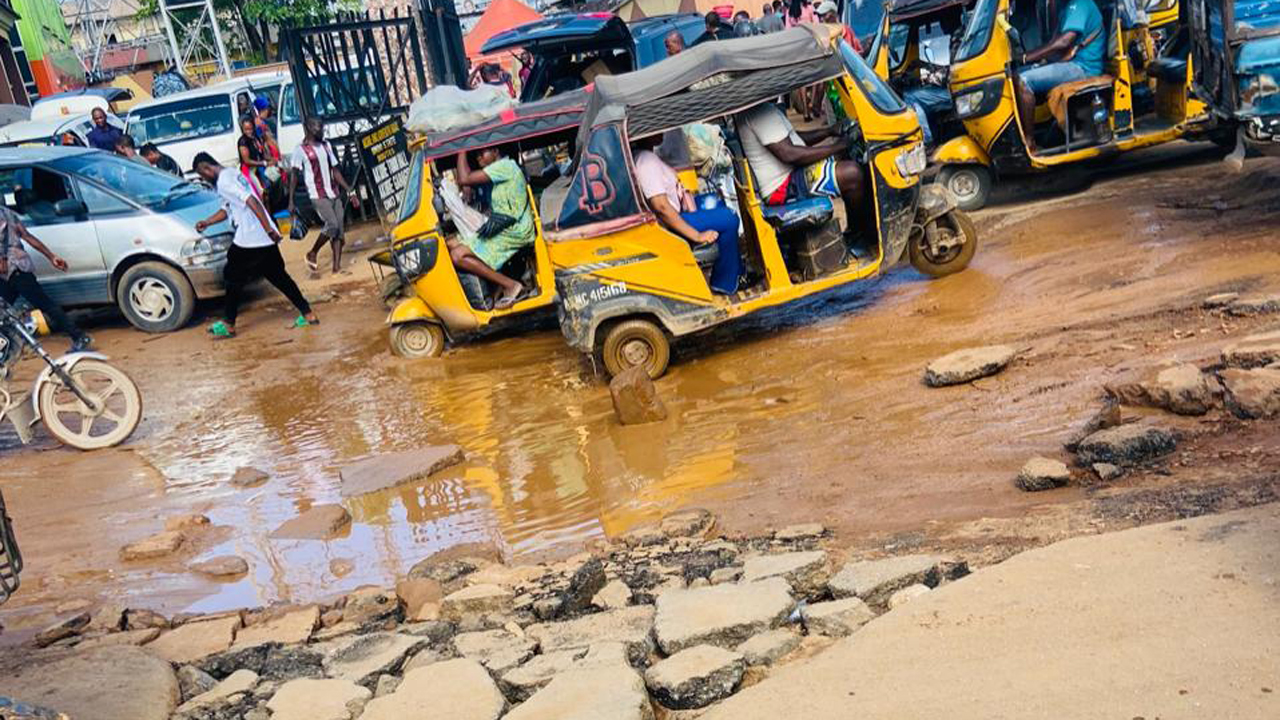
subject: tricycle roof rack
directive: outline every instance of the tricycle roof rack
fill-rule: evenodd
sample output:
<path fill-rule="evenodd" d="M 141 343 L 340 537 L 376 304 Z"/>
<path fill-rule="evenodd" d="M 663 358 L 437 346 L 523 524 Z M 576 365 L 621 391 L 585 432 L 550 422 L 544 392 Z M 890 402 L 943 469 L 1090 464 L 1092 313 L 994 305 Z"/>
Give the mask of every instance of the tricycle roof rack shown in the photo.
<path fill-rule="evenodd" d="M 521 104 L 495 117 L 477 124 L 447 132 L 430 134 L 418 145 L 428 161 L 466 151 L 502 145 L 529 138 L 572 129 L 579 125 L 591 91 L 591 86 L 531 103 Z"/>

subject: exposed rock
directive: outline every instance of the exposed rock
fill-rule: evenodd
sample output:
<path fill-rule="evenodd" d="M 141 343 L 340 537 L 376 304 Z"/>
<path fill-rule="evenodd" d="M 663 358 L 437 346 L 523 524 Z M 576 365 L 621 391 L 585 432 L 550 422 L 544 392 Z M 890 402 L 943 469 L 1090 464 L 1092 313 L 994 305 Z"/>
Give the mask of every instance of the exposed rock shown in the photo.
<path fill-rule="evenodd" d="M 93 631 L 102 630 L 112 632 L 120 630 L 124 627 L 126 608 L 123 604 L 109 603 L 100 607 L 92 613 L 90 624 L 88 630 Z"/>
<path fill-rule="evenodd" d="M 206 672 L 192 665 L 183 665 L 177 669 L 176 674 L 179 685 L 181 698 L 183 702 L 209 691 L 218 684 L 217 680 Z"/>
<path fill-rule="evenodd" d="M 467 584 L 490 584 L 512 589 L 518 586 L 541 579 L 547 570 L 539 566 L 519 565 L 511 566 L 494 563 L 478 569 L 466 577 Z"/>
<path fill-rule="evenodd" d="M 400 633 L 425 638 L 433 645 L 442 645 L 450 641 L 457 629 L 451 622 L 440 620 L 429 621 L 405 624 L 399 628 Z"/>
<path fill-rule="evenodd" d="M 1222 352 L 1222 361 L 1227 366 L 1247 369 L 1265 366 L 1280 360 L 1280 329 L 1269 332 L 1248 336 L 1237 342 L 1227 346 Z"/>
<path fill-rule="evenodd" d="M 742 655 L 749 666 L 771 665 L 780 658 L 799 647 L 802 637 L 796 633 L 786 628 L 779 628 L 756 635 L 742 643 L 736 648 L 736 652 Z"/>
<path fill-rule="evenodd" d="M 323 540 L 337 537 L 350 527 L 351 517 L 348 511 L 340 505 L 322 504 L 313 506 L 299 515 L 283 523 L 271 533 L 271 538 L 284 539 L 310 539 Z"/>
<path fill-rule="evenodd" d="M 243 628 L 237 634 L 233 649 L 239 649 L 272 642 L 283 644 L 299 644 L 309 640 L 319 620 L 319 610 L 317 606 L 311 605 L 285 614 L 258 624 Z"/>
<path fill-rule="evenodd" d="M 711 585 L 717 585 L 736 582 L 742 577 L 743 571 L 742 567 L 726 567 L 713 570 L 708 577 L 708 580 Z"/>
<path fill-rule="evenodd" d="M 634 665 L 641 665 L 653 648 L 651 632 L 654 625 L 654 608 L 650 606 L 633 606 L 627 608 L 588 615 L 570 621 L 539 624 L 526 628 L 527 635 L 537 641 L 543 653 L 586 648 L 597 644 L 614 642 L 623 644 L 626 648 L 629 662 Z"/>
<path fill-rule="evenodd" d="M 557 675 L 575 668 L 577 662 L 587 654 L 587 648 L 574 649 L 537 655 L 524 664 L 503 673 L 499 680 L 499 687 L 510 702 L 522 702 L 547 684 Z"/>
<path fill-rule="evenodd" d="M 748 583 L 776 577 L 785 579 L 797 594 L 805 596 L 812 596 L 821 592 L 829 576 L 825 552 L 820 550 L 757 556 L 745 559 L 743 570 L 743 581 Z"/>
<path fill-rule="evenodd" d="M 1100 480 L 1109 481 L 1120 477 L 1124 472 L 1122 468 L 1110 463 L 1094 463 L 1091 467 Z"/>
<path fill-rule="evenodd" d="M 632 592 L 629 586 L 621 580 L 614 580 L 607 583 L 592 599 L 592 604 L 606 610 L 623 608 L 629 606 L 632 596 Z"/>
<path fill-rule="evenodd" d="M 1225 307 L 1240 297 L 1238 292 L 1224 292 L 1205 297 L 1200 306 L 1205 309 L 1215 309 Z"/>
<path fill-rule="evenodd" d="M 544 621 L 552 620 L 560 615 L 563 604 L 563 598 L 560 596 L 553 596 L 534 601 L 532 605 L 532 611 L 537 619 Z"/>
<path fill-rule="evenodd" d="M 927 593 L 932 589 L 928 586 L 923 584 L 912 584 L 893 593 L 889 598 L 887 604 L 889 609 L 893 609 L 905 604 L 915 598 Z"/>
<path fill-rule="evenodd" d="M 951 578 L 967 574 L 967 567 L 963 564 L 942 556 L 914 554 L 883 559 L 848 563 L 831 579 L 829 586 L 833 596 L 838 599 L 857 597 L 873 605 L 883 605 L 892 593 L 909 585 L 923 584 L 934 588 L 944 577 Z"/>
<path fill-rule="evenodd" d="M 1110 384 L 1106 386 L 1107 392 L 1124 404 L 1160 408 L 1180 415 L 1203 415 L 1215 405 L 1214 392 L 1209 380 L 1194 364 L 1179 364 L 1159 371 L 1152 376 L 1136 382 Z"/>
<path fill-rule="evenodd" d="M 178 712 L 189 712 L 198 706 L 215 704 L 222 701 L 235 694 L 246 693 L 253 689 L 259 680 L 259 676 L 251 670 L 242 669 L 236 671 L 205 692 L 190 699 L 178 708 Z"/>
<path fill-rule="evenodd" d="M 532 657 L 538 646 L 537 641 L 531 638 L 515 634 L 505 629 L 457 634 L 453 639 L 455 649 L 460 656 L 479 662 L 492 672 L 498 674 L 515 667 Z"/>
<path fill-rule="evenodd" d="M 567 588 L 562 594 L 561 614 L 577 614 L 590 606 L 595 595 L 603 589 L 606 583 L 606 578 L 603 563 L 599 558 L 591 558 L 576 569 L 571 577 Z"/>
<path fill-rule="evenodd" d="M 510 612 L 513 596 L 511 591 L 495 585 L 482 584 L 469 586 L 447 596 L 441 601 L 441 616 L 446 619 L 457 621 L 464 617 L 490 613 L 501 613 Z"/>
<path fill-rule="evenodd" d="M 359 711 L 353 713 L 350 708 L 366 701 L 373 695 L 368 689 L 344 680 L 302 678 L 284 683 L 266 705 L 271 712 L 271 720 L 350 720 L 359 715 Z"/>
<path fill-rule="evenodd" d="M 346 603 L 343 608 L 343 620 L 364 626 L 391 618 L 399 612 L 400 608 L 399 598 L 395 592 L 374 587 L 366 587 L 355 590 L 347 595 Z"/>
<path fill-rule="evenodd" d="M 94 648 L 113 646 L 140 646 L 150 642 L 158 637 L 162 631 L 160 628 L 146 628 L 144 629 L 118 632 L 85 639 L 76 645 L 77 652 Z"/>
<path fill-rule="evenodd" d="M 399 671 L 407 656 L 428 644 L 428 639 L 398 633 L 382 632 L 335 640 L 326 647 L 318 648 L 324 654 L 324 668 L 328 676 L 347 681 L 370 688 L 381 674 L 394 674 Z"/>
<path fill-rule="evenodd" d="M 361 626 L 355 623 L 339 621 L 334 624 L 316 631 L 312 635 L 312 640 L 316 642 L 325 642 L 348 635 L 353 634 L 361 630 Z M 326 615 L 333 617 L 329 613 L 325 613 L 321 618 L 322 625 L 324 624 Z M 341 615 L 341 611 L 336 611 L 340 620 Z"/>
<path fill-rule="evenodd" d="M 644 682 L 636 672 L 628 667 L 613 665 L 570 671 L 558 675 L 528 700 L 507 714 L 503 720 L 652 720 L 654 716 Z"/>
<path fill-rule="evenodd" d="M 634 366 L 613 377 L 609 385 L 614 409 L 620 423 L 624 425 L 642 424 L 666 419 L 667 411 L 646 369 L 642 366 Z"/>
<path fill-rule="evenodd" d="M 92 616 L 87 612 L 81 612 L 72 616 L 59 621 L 39 632 L 35 638 L 35 646 L 40 647 L 46 647 L 62 639 L 74 636 L 82 632 L 89 624 Z"/>
<path fill-rule="evenodd" d="M 701 708 L 732 694 L 741 682 L 746 666 L 743 656 L 736 652 L 709 645 L 699 645 L 681 651 L 655 664 L 645 672 L 646 685 L 656 700 L 666 707 L 674 709 L 692 709 Z"/>
<path fill-rule="evenodd" d="M 1074 453 L 1084 439 L 1100 430 L 1118 426 L 1122 423 L 1122 417 L 1120 405 L 1114 398 L 1108 397 L 1104 402 L 1103 407 L 1099 410 L 1079 429 L 1073 435 L 1064 445 L 1067 450 Z"/>
<path fill-rule="evenodd" d="M 439 582 L 428 578 L 404 579 L 396 584 L 395 592 L 404 609 L 406 619 L 410 621 L 418 621 L 434 619 L 420 616 L 424 611 L 424 606 L 433 605 L 432 612 L 426 614 L 439 614 L 439 605 L 444 596 L 442 588 Z"/>
<path fill-rule="evenodd" d="M 177 552 L 184 543 L 185 537 L 181 531 L 164 531 L 125 546 L 120 551 L 120 559 L 126 562 L 148 560 L 167 557 Z"/>
<path fill-rule="evenodd" d="M 657 596 L 654 620 L 654 634 L 664 653 L 671 654 L 696 645 L 709 644 L 730 649 L 750 637 L 782 624 L 794 605 L 788 583 L 779 576 L 760 581 L 735 585 L 722 585 L 693 589 L 671 589 Z"/>
<path fill-rule="evenodd" d="M 228 649 L 241 622 L 239 616 L 230 616 L 211 620 L 188 623 L 165 633 L 147 645 L 146 649 L 157 656 L 175 664 L 181 664 L 193 662 Z"/>
<path fill-rule="evenodd" d="M 441 648 L 425 647 L 412 655 L 404 664 L 401 673 L 407 673 L 417 668 L 452 659 L 455 657 L 451 649 L 447 648 Z"/>
<path fill-rule="evenodd" d="M 665 542 L 666 536 L 659 526 L 652 524 L 636 526 L 622 535 L 617 539 L 628 548 L 636 548 L 652 546 Z"/>
<path fill-rule="evenodd" d="M 1270 294 L 1272 295 L 1255 294 L 1257 295 L 1242 296 L 1228 303 L 1226 309 L 1228 313 L 1238 316 L 1248 316 L 1280 312 L 1280 295 Z"/>
<path fill-rule="evenodd" d="M 272 682 L 292 680 L 301 677 L 315 677 L 323 675 L 323 658 L 317 646 L 305 645 L 284 646 L 272 643 L 239 648 L 208 656 L 196 663 L 200 669 L 216 677 L 224 677 L 239 669 L 248 669 L 258 673 L 263 680 Z"/>
<path fill-rule="evenodd" d="M 236 487 L 243 488 L 249 488 L 258 486 L 266 482 L 270 477 L 267 473 L 252 467 L 241 467 L 236 470 L 229 480 L 230 484 Z"/>
<path fill-rule="evenodd" d="M 926 384 L 933 387 L 939 387 L 964 383 L 1001 372 L 1013 359 L 1018 352 L 1012 347 L 1000 345 L 959 350 L 937 359 L 930 363 L 926 368 L 925 379 Z"/>
<path fill-rule="evenodd" d="M 451 720 L 496 720 L 505 709 L 505 701 L 490 676 L 481 665 L 472 660 L 455 659 L 416 668 L 406 673 L 395 693 L 369 701 L 360 720 L 402 720 L 419 717 L 447 717 Z"/>
<path fill-rule="evenodd" d="M 1280 369 L 1262 368 L 1247 370 L 1231 368 L 1224 370 L 1221 374 L 1222 383 L 1226 390 L 1226 405 L 1235 416 L 1244 419 L 1274 418 L 1280 416 Z"/>
<path fill-rule="evenodd" d="M 5 696 L 19 698 L 26 702 L 55 708 L 73 718 L 91 720 L 168 720 L 179 700 L 178 682 L 170 665 L 136 647 L 107 647 L 81 653 L 47 664 L 29 663 L 7 675 L 0 675 L 0 688 Z"/>
<path fill-rule="evenodd" d="M 191 513 L 177 516 L 165 519 L 165 531 L 174 531 L 181 532 L 194 531 L 209 527 L 211 523 L 210 519 L 205 515 L 197 513 Z"/>
<path fill-rule="evenodd" d="M 401 682 L 401 678 L 394 675 L 384 674 L 379 677 L 374 690 L 374 697 L 381 697 L 392 694 L 398 687 Z"/>
<path fill-rule="evenodd" d="M 123 627 L 127 630 L 137 630 L 151 628 L 167 629 L 171 626 L 170 621 L 160 614 L 150 610 L 132 608 L 125 611 L 123 618 Z"/>
<path fill-rule="evenodd" d="M 476 571 L 480 566 L 491 563 L 500 563 L 502 559 L 501 551 L 488 543 L 467 543 L 448 548 L 433 554 L 415 564 L 408 573 L 408 578 L 430 578 L 446 585 L 468 574 Z"/>
<path fill-rule="evenodd" d="M 875 614 L 865 602 L 858 598 L 853 597 L 814 604 L 807 607 L 803 613 L 804 622 L 811 632 L 832 637 L 842 637 L 853 633 L 864 624 L 874 618 Z"/>
<path fill-rule="evenodd" d="M 227 577 L 241 575 L 248 572 L 249 566 L 244 558 L 232 555 L 225 555 L 194 563 L 188 566 L 191 571 L 214 577 Z"/>
<path fill-rule="evenodd" d="M 1176 439 L 1173 433 L 1164 429 L 1144 424 L 1128 424 L 1096 432 L 1082 441 L 1077 450 L 1078 459 L 1085 465 L 1101 462 L 1111 463 L 1122 467 L 1137 464 L 1171 452 L 1176 448 Z"/>
<path fill-rule="evenodd" d="M 1032 457 L 1021 469 L 1016 480 L 1017 486 L 1024 491 L 1037 491 L 1046 490 L 1065 485 L 1069 482 L 1071 476 L 1069 468 L 1059 460 L 1041 457 Z"/>
<path fill-rule="evenodd" d="M 699 508 L 691 508 L 669 514 L 663 518 L 659 525 L 659 529 L 666 538 L 699 538 L 709 536 L 715 525 L 715 517 L 710 511 Z"/>
<path fill-rule="evenodd" d="M 388 488 L 426 478 L 444 469 L 461 463 L 465 457 L 461 448 L 455 445 L 421 447 L 411 450 L 379 455 L 365 459 L 340 469 L 341 493 L 343 497 L 351 497 Z"/>
<path fill-rule="evenodd" d="M 802 540 L 807 540 L 820 538 L 825 532 L 825 527 L 819 523 L 807 523 L 788 526 L 776 531 L 774 535 L 775 539 L 786 542 Z"/>

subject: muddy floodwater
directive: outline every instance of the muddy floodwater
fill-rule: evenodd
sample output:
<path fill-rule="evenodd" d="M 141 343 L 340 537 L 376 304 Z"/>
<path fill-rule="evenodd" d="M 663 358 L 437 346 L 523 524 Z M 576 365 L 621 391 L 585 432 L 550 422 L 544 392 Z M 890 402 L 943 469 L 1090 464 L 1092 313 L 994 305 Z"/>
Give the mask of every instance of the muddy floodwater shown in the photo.
<path fill-rule="evenodd" d="M 23 448 L 10 431 L 0 436 L 0 481 L 27 560 L 23 589 L 0 615 L 9 628 L 23 633 L 65 599 L 115 600 L 167 612 L 204 611 L 326 598 L 365 584 L 388 584 L 430 553 L 464 542 L 492 542 L 511 558 L 576 552 L 588 538 L 617 534 L 681 506 L 709 506 L 732 530 L 818 520 L 851 537 L 913 532 L 934 524 L 1022 514 L 1046 501 L 1014 489 L 1011 478 L 1028 456 L 1052 452 L 1095 407 L 1103 379 L 1166 357 L 1201 358 L 1251 326 L 1227 327 L 1206 317 L 1177 315 L 1205 295 L 1226 290 L 1280 291 L 1280 239 L 1274 234 L 1279 165 L 1262 161 L 1233 176 L 1201 151 L 1182 149 L 1152 167 L 1114 170 L 1083 191 L 999 206 L 978 214 L 982 244 L 969 271 L 935 282 L 906 269 L 679 345 L 670 373 L 657 384 L 670 416 L 660 424 L 621 428 L 613 418 L 607 388 L 585 359 L 564 345 L 552 320 L 530 330 L 455 348 L 439 360 L 403 361 L 388 355 L 382 308 L 359 265 L 335 301 L 320 305 L 321 327 L 286 330 L 291 314 L 268 296 L 244 317 L 237 340 L 212 344 L 198 326 L 170 336 L 144 336 L 107 319 L 95 331 L 100 347 L 139 382 L 144 396 L 144 422 L 124 449 L 89 453 L 64 450 L 46 438 Z M 467 452 L 465 464 L 417 483 L 355 498 L 340 498 L 339 468 L 372 454 L 454 442 Z M 961 346 L 1015 344 L 1024 355 L 1008 373 L 967 386 L 929 390 L 920 380 L 924 363 Z M 121 545 L 161 530 L 166 516 L 204 512 L 217 527 L 201 545 L 167 562 L 124 564 L 117 558 Z M 328 542 L 270 539 L 273 528 L 320 503 L 342 503 L 355 519 L 347 535 Z M 201 579 L 183 569 L 193 559 L 224 554 L 243 555 L 252 568 L 247 577 L 223 584 Z M 227 480 L 242 465 L 262 469 L 272 477 L 258 488 L 236 489 Z M 1053 500 L 1070 501 L 1079 490 L 1063 490 Z"/>

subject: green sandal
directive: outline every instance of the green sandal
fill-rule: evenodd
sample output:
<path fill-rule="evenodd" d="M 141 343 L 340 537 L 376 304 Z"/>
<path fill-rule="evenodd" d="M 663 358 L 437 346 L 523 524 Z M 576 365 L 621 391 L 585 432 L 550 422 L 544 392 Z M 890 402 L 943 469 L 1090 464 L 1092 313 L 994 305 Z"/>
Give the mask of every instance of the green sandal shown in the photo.
<path fill-rule="evenodd" d="M 303 315 L 299 315 L 290 325 L 291 328 L 302 328 L 311 325 Z"/>
<path fill-rule="evenodd" d="M 230 329 L 223 321 L 217 321 L 208 327 L 208 331 L 216 339 L 226 339 L 235 337 L 235 332 Z"/>

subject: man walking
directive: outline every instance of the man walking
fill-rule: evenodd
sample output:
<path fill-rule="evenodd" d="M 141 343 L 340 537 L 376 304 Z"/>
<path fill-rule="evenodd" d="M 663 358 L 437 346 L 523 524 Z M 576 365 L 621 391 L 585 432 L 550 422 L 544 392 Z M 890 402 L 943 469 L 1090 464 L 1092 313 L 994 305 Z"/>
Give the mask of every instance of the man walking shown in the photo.
<path fill-rule="evenodd" d="M 94 126 L 87 134 L 90 147 L 112 153 L 116 152 L 116 143 L 123 134 L 121 130 L 108 124 L 106 113 L 102 108 L 94 108 L 91 113 L 92 122 Z"/>
<path fill-rule="evenodd" d="M 291 172 L 288 191 L 288 209 L 291 216 L 295 211 L 294 201 L 298 172 L 302 173 L 308 194 L 323 223 L 319 236 L 305 258 L 312 273 L 318 271 L 318 254 L 326 243 L 331 243 L 333 262 L 333 273 L 341 271 L 341 254 L 344 241 L 344 204 L 336 189 L 340 187 L 350 195 L 351 189 L 337 166 L 338 161 L 331 144 L 324 139 L 324 126 L 319 118 L 309 116 L 304 123 L 305 139 L 293 152 L 290 158 L 290 165 L 296 172 Z"/>
<path fill-rule="evenodd" d="M 72 340 L 71 353 L 86 350 L 93 344 L 91 338 L 76 325 L 58 303 L 49 298 L 37 281 L 32 260 L 22 245 L 24 241 L 34 249 L 46 257 L 51 265 L 59 271 L 67 272 L 68 262 L 51 251 L 25 228 L 17 213 L 0 205 L 0 297 L 11 304 L 18 296 L 22 296 L 45 315 L 57 329 L 67 334 Z"/>
<path fill-rule="evenodd" d="M 207 153 L 201 152 L 193 160 L 193 170 L 214 187 L 225 206 L 209 217 L 196 223 L 197 232 L 202 232 L 209 226 L 225 220 L 230 215 L 235 231 L 232 245 L 228 251 L 224 277 L 226 287 L 225 304 L 225 320 L 214 323 L 208 330 L 217 338 L 230 338 L 236 335 L 235 325 L 243 287 L 261 276 L 283 293 L 295 306 L 300 314 L 293 323 L 296 328 L 319 322 L 307 301 L 287 271 L 278 244 L 282 237 L 262 204 L 239 171 L 222 167 Z"/>
<path fill-rule="evenodd" d="M 756 22 L 756 26 L 760 33 L 767 33 L 778 32 L 782 30 L 784 26 L 781 16 L 776 12 L 773 4 L 764 4 L 761 18 Z"/>

